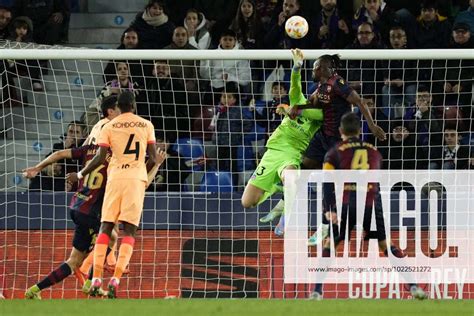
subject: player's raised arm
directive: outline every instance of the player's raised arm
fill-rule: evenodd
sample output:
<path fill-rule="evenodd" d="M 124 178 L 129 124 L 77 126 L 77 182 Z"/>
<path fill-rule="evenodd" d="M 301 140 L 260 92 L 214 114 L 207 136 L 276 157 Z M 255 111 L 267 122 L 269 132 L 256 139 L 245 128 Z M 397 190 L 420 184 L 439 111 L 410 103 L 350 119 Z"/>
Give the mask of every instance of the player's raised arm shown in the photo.
<path fill-rule="evenodd" d="M 291 52 L 293 56 L 293 66 L 291 76 L 290 88 L 289 93 L 290 106 L 295 106 L 307 104 L 307 100 L 304 96 L 302 92 L 301 73 L 301 68 L 304 61 L 304 57 L 303 52 L 299 49 L 292 49 Z"/>
<path fill-rule="evenodd" d="M 154 179 L 160 167 L 165 160 L 168 156 L 165 150 L 160 149 L 162 148 L 157 148 L 155 152 L 156 154 L 155 161 L 153 166 L 149 159 L 147 162 L 147 177 L 148 175 L 147 187 L 149 186 Z M 149 170 L 149 165 L 152 166 Z M 148 151 L 148 146 L 147 149 Z"/>
<path fill-rule="evenodd" d="M 293 66 L 291 76 L 290 91 L 289 89 L 290 108 L 279 111 L 287 112 L 283 114 L 288 114 L 291 119 L 294 119 L 299 116 L 302 116 L 312 120 L 322 120 L 323 118 L 322 111 L 318 110 L 314 111 L 302 111 L 306 109 L 316 108 L 317 106 L 313 100 L 307 100 L 303 94 L 302 90 L 301 75 L 301 68 L 304 62 L 304 57 L 303 52 L 299 49 L 292 49 L 291 52 L 293 56 Z"/>
<path fill-rule="evenodd" d="M 81 179 L 92 171 L 94 170 L 105 162 L 108 150 L 108 147 L 102 146 L 100 146 L 96 154 L 89 164 L 76 174 L 77 178 L 77 179 Z M 66 180 L 69 181 L 73 181 L 76 180 L 71 177 L 75 177 L 71 174 L 67 174 L 66 176 Z"/>
<path fill-rule="evenodd" d="M 72 157 L 72 150 L 70 149 L 65 149 L 63 150 L 57 151 L 53 153 L 47 157 L 35 166 L 33 167 L 29 167 L 25 169 L 22 170 L 23 174 L 23 177 L 30 179 L 35 177 L 41 170 L 50 165 L 56 162 L 66 159 L 71 159 Z"/>
<path fill-rule="evenodd" d="M 356 91 L 352 91 L 346 99 L 349 103 L 357 105 L 366 120 L 367 120 L 368 126 L 374 136 L 377 137 L 380 141 L 386 140 L 386 135 L 384 130 L 380 127 L 374 123 L 373 119 L 369 110 L 367 106 L 362 100 L 359 95 Z"/>

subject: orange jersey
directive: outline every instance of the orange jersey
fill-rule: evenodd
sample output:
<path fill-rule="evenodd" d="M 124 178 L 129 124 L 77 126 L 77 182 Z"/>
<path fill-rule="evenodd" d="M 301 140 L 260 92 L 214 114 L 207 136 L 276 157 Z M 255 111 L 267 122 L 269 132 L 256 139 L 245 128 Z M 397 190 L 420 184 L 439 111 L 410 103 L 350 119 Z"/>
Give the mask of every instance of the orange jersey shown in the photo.
<path fill-rule="evenodd" d="M 111 120 L 107 118 L 104 118 L 102 119 L 94 125 L 89 135 L 83 144 L 84 145 L 96 145 L 99 138 L 100 133 L 105 124 L 107 124 Z"/>
<path fill-rule="evenodd" d="M 119 179 L 138 179 L 147 182 L 147 173 L 145 159 L 147 144 L 155 144 L 154 128 L 151 122 L 136 115 L 130 112 L 126 112 L 116 117 L 103 127 L 99 137 L 98 144 L 102 147 L 110 147 L 112 152 L 112 157 L 108 169 L 108 180 Z"/>

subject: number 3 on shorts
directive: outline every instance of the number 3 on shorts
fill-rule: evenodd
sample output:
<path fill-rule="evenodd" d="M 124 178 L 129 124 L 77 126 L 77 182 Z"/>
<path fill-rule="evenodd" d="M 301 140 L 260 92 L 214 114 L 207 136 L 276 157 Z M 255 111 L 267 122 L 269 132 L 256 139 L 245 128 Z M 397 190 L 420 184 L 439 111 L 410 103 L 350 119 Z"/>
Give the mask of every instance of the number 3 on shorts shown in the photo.
<path fill-rule="evenodd" d="M 258 176 L 264 175 L 263 174 L 266 168 L 263 166 L 261 166 L 259 170 L 257 170 L 255 174 Z"/>

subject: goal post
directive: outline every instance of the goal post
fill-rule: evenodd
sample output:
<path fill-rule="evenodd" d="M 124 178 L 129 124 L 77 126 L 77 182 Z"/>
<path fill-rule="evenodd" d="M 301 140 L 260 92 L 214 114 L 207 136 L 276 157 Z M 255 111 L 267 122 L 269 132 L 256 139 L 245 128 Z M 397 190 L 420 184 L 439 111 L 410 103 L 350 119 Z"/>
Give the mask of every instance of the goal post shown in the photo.
<path fill-rule="evenodd" d="M 86 127 L 98 119 L 101 99 L 126 88 L 136 93 L 138 113 L 152 120 L 160 141 L 170 154 L 170 159 L 158 173 L 145 198 L 144 211 L 128 275 L 122 280 L 120 296 L 132 298 L 306 298 L 310 296 L 313 284 L 284 284 L 284 241 L 272 233 L 277 221 L 265 224 L 258 221 L 282 198 L 279 193 L 255 209 L 243 209 L 240 202 L 244 187 L 263 155 L 266 141 L 279 122 L 271 107 L 288 101 L 287 97 L 271 95 L 275 83 L 281 83 L 281 93 L 288 93 L 292 56 L 290 50 L 108 50 L 64 48 L 19 48 L 8 42 L 0 51 L 0 75 L 3 107 L 0 111 L 0 293 L 9 298 L 21 298 L 26 288 L 38 281 L 69 257 L 73 227 L 67 207 L 73 192 L 65 192 L 64 173 L 78 168 L 75 161 L 63 162 L 43 172 L 36 184 L 21 177 L 22 169 L 36 164 L 51 152 L 86 137 Z M 468 49 L 435 49 L 431 50 L 303 50 L 306 62 L 302 70 L 303 90 L 306 96 L 318 88 L 311 78 L 312 62 L 323 54 L 339 54 L 341 58 L 340 73 L 373 108 L 376 121 L 387 131 L 388 143 L 376 143 L 384 157 L 384 168 L 396 169 L 435 168 L 442 169 L 446 162 L 463 165 L 459 169 L 473 168 L 473 94 L 474 54 Z M 371 287 L 356 282 L 325 285 L 325 298 L 388 298 L 391 289 L 381 284 Z M 474 299 L 474 283 L 462 286 L 439 285 L 426 287 L 432 298 L 454 298 Z M 427 120 L 423 131 L 412 126 L 421 114 L 414 102 L 419 87 L 425 85 L 432 100 L 433 117 Z M 43 298 L 82 298 L 77 281 L 72 277 L 43 292 Z M 445 152 L 445 128 L 454 131 L 459 147 L 458 156 Z M 395 80 L 398 73 L 415 75 L 408 80 L 415 90 L 394 89 L 387 80 Z M 230 110 L 220 103 L 225 92 L 235 93 L 238 111 Z M 310 215 L 308 237 L 317 226 L 316 216 Z M 125 64 L 128 80 L 120 81 L 120 63 Z M 400 298 L 408 298 L 410 293 L 403 286 L 396 289 Z M 371 142 L 369 130 L 362 125 L 363 137 Z M 446 83 L 460 90 L 447 92 Z M 35 72 L 39 73 L 38 82 L 30 79 Z M 228 90 L 229 83 L 234 83 L 236 90 Z M 34 82 L 41 83 L 42 89 L 35 89 Z"/>

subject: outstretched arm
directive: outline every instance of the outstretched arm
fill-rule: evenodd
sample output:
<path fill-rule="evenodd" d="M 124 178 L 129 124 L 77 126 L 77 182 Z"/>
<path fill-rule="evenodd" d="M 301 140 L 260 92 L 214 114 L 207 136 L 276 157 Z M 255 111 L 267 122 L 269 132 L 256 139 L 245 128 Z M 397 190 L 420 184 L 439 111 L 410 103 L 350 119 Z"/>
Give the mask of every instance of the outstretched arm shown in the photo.
<path fill-rule="evenodd" d="M 369 129 L 371 130 L 372 134 L 380 140 L 382 141 L 386 139 L 386 135 L 382 128 L 381 128 L 374 123 L 373 119 L 369 110 L 367 106 L 362 100 L 356 91 L 352 91 L 346 99 L 349 103 L 357 105 L 364 117 L 367 121 Z"/>
<path fill-rule="evenodd" d="M 53 153 L 47 157 L 39 163 L 36 166 L 27 168 L 22 170 L 23 174 L 23 177 L 28 178 L 30 179 L 35 177 L 41 170 L 50 165 L 56 162 L 66 159 L 71 159 L 72 157 L 72 150 L 70 149 L 65 149 Z"/>
<path fill-rule="evenodd" d="M 292 49 L 291 52 L 293 56 L 293 66 L 291 76 L 290 88 L 289 93 L 290 106 L 292 107 L 308 103 L 307 99 L 304 96 L 302 92 L 301 73 L 301 68 L 304 61 L 304 57 L 302 51 L 298 49 Z"/>
<path fill-rule="evenodd" d="M 93 159 L 80 171 L 76 174 L 72 175 L 73 174 L 67 174 L 66 176 L 66 180 L 69 181 L 74 181 L 74 179 L 77 175 L 77 179 L 81 179 L 95 169 L 105 162 L 107 154 L 108 148 L 109 147 L 106 147 L 100 146 L 99 149 Z"/>
<path fill-rule="evenodd" d="M 155 153 L 156 157 L 155 158 L 153 167 L 148 171 L 148 176 L 147 187 L 149 186 L 156 176 L 157 173 L 160 167 L 165 160 L 168 156 L 166 152 L 160 148 L 158 148 Z M 153 146 L 155 145 L 153 144 L 149 144 Z M 148 166 L 148 161 L 147 164 Z"/>

